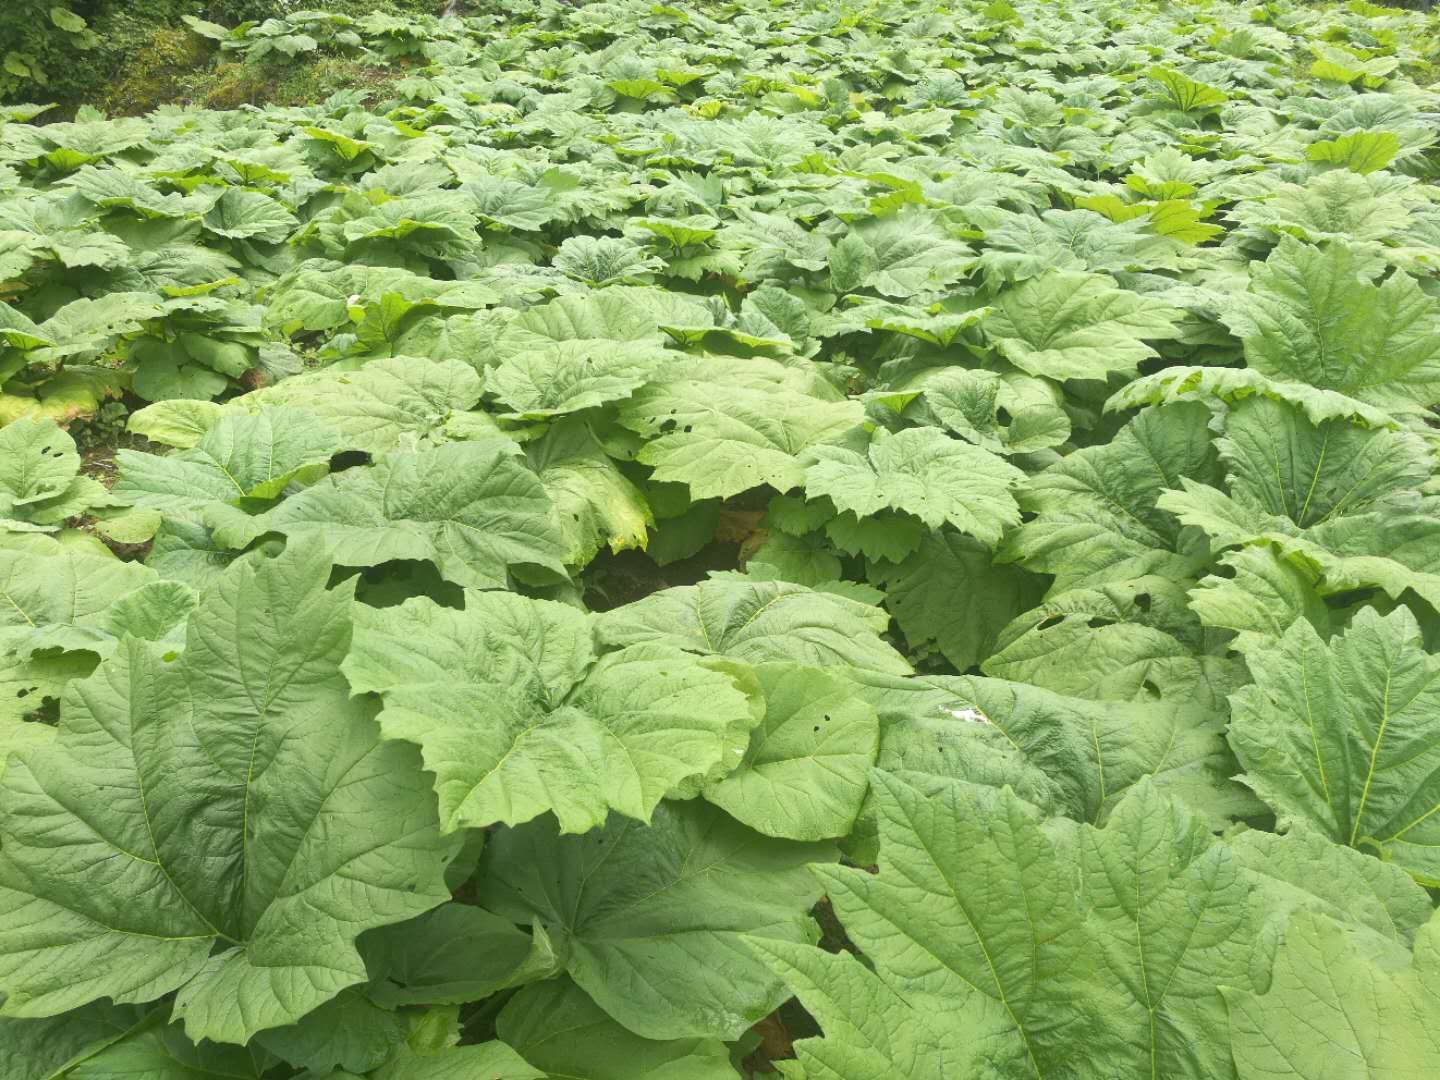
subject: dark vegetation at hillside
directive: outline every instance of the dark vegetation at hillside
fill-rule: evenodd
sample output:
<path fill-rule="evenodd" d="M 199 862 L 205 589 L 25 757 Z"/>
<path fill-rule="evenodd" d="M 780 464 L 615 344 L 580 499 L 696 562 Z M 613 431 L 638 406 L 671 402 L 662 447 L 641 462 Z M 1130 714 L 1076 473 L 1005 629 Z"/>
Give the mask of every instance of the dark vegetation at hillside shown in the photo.
<path fill-rule="evenodd" d="M 226 109 L 242 104 L 305 104 L 342 88 L 362 87 L 384 81 L 388 74 L 342 56 L 273 57 L 260 62 L 238 63 L 217 56 L 213 45 L 192 33 L 183 21 L 188 15 L 229 26 L 275 18 L 307 8 L 358 17 L 372 14 L 439 15 L 448 5 L 442 0 L 162 0 L 5 0 L 0 16 L 0 101 L 56 101 L 65 115 L 87 103 L 110 115 L 139 115 L 165 104 L 191 103 Z"/>

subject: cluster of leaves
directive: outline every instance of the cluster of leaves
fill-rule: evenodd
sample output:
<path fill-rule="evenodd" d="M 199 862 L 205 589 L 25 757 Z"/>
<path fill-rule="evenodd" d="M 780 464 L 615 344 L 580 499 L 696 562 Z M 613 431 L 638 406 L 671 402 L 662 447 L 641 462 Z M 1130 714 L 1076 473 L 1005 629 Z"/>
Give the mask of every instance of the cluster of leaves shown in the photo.
<path fill-rule="evenodd" d="M 218 43 L 222 54 L 260 61 L 269 58 L 292 58 L 321 52 L 343 55 L 360 55 L 383 60 L 417 59 L 423 61 L 455 56 L 455 49 L 474 39 L 457 20 L 416 19 L 407 13 L 389 10 L 375 10 L 357 17 L 333 11 L 302 10 L 258 20 L 244 21 L 232 27 L 187 15 L 184 21 L 195 33 Z"/>
<path fill-rule="evenodd" d="M 0 22 L 0 101 L 25 91 L 33 92 L 48 85 L 46 46 L 55 38 L 61 38 L 67 47 L 82 51 L 94 48 L 100 41 L 84 18 L 65 0 L 13 0 L 7 7 L 6 18 Z"/>
<path fill-rule="evenodd" d="M 1440 400 L 1440 231 L 1433 20 L 1368 4 L 1027 2 L 671 6 L 537 0 L 495 17 L 402 22 L 305 13 L 232 29 L 195 24 L 233 52 L 352 49 L 411 69 L 382 109 L 345 93 L 311 106 L 38 124 L 39 108 L 11 109 L 0 134 L 0 913 L 0 1073 L 9 1078 L 711 1080 L 769 1065 L 794 1078 L 1388 1076 L 1440 1075 L 1440 732 L 1440 513 L 1433 408 Z M 92 477 L 65 426 L 118 397 L 135 407 L 113 485 Z M 618 606 L 596 601 L 618 552 L 651 564 L 656 590 Z M 742 568 L 662 580 L 740 531 Z"/>

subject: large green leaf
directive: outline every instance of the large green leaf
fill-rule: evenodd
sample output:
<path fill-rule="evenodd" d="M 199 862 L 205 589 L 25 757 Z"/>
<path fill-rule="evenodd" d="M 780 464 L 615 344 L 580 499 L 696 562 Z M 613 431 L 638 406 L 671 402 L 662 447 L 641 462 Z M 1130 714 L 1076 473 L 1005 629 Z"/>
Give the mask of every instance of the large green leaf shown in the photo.
<path fill-rule="evenodd" d="M 350 589 L 326 590 L 331 565 L 314 549 L 296 546 L 276 560 L 240 563 L 222 577 L 189 621 L 186 651 L 178 658 L 136 638 L 65 695 L 59 739 L 7 768 L 0 786 L 0 976 L 7 1016 L 50 1016 L 105 996 L 121 1003 L 149 1001 L 176 990 L 175 1010 L 191 1037 L 242 1043 L 259 1030 L 292 1023 L 366 976 L 354 940 L 365 929 L 414 916 L 447 898 L 442 873 L 458 844 L 439 835 L 432 797 L 413 750 L 381 741 L 369 708 L 352 698 L 338 666 L 350 642 Z"/>
<path fill-rule="evenodd" d="M 482 219 L 511 229 L 537 230 L 561 213 L 553 193 L 541 186 L 528 184 L 498 176 L 482 176 L 466 182 L 460 189 L 474 200 L 477 212 Z"/>
<path fill-rule="evenodd" d="M 1148 230 L 1144 218 L 1112 223 L 1100 214 L 1086 210 L 1047 209 L 1038 214 L 977 205 L 967 208 L 967 215 L 985 230 L 985 245 L 977 262 L 991 281 L 1023 281 L 1054 269 L 1081 271 L 1119 272 L 1139 268 L 1154 269 L 1177 268 L 1183 263 L 1177 242 Z"/>
<path fill-rule="evenodd" d="M 511 412 L 506 415 L 522 419 L 541 419 L 573 412 L 624 399 L 646 383 L 659 376 L 678 355 L 645 343 L 561 341 L 539 349 L 523 351 L 507 358 L 491 372 L 489 388 Z"/>
<path fill-rule="evenodd" d="M 560 962 L 542 928 L 528 934 L 503 917 L 467 904 L 451 903 L 435 909 L 418 918 L 369 931 L 359 941 L 371 982 L 365 989 L 366 996 L 382 1006 L 458 1004 L 479 1000 L 499 990 L 550 978 L 559 971 Z"/>
<path fill-rule="evenodd" d="M 602 343 L 631 342 L 661 344 L 664 339 L 655 320 L 622 289 L 608 289 L 600 292 L 558 297 L 546 303 L 530 308 L 508 325 L 496 344 L 497 362 L 524 352 L 545 348 L 560 342 L 586 343 L 603 347 Z"/>
<path fill-rule="evenodd" d="M 1071 434 L 1071 421 L 1063 409 L 1063 394 L 1053 382 L 1014 371 L 1002 373 L 979 369 L 943 367 L 922 371 L 906 380 L 903 389 L 923 389 L 923 397 L 906 412 L 926 415 L 951 432 L 994 452 L 1024 453 L 1064 444 Z"/>
<path fill-rule="evenodd" d="M 292 378 L 242 400 L 269 405 L 291 405 L 308 411 L 323 425 L 335 431 L 343 445 L 376 455 L 419 440 L 442 427 L 454 415 L 472 409 L 480 399 L 482 382 L 472 367 L 457 360 L 432 361 L 420 358 L 396 356 L 373 361 L 355 371 L 327 370 Z"/>
<path fill-rule="evenodd" d="M 105 1048 L 64 1074 L 67 1080 L 118 1080 L 137 1076 L 161 1078 L 165 1080 L 259 1080 L 275 1059 L 260 1047 L 249 1048 L 205 1043 L 197 1045 L 187 1038 L 177 1025 L 165 1027 L 150 1024 Z"/>
<path fill-rule="evenodd" d="M 1103 830 L 1085 829 L 1081 842 L 1081 902 L 1090 913 L 1090 928 L 1100 960 L 1093 978 L 1115 987 L 1121 1002 L 1105 1021 L 1125 1048 L 1115 1053 L 1115 1063 L 1129 1060 L 1128 1074 L 1158 1077 L 1220 1077 L 1232 1074 L 1225 1011 L 1217 987 L 1257 985 L 1256 951 L 1263 915 L 1251 882 L 1227 846 L 1216 842 L 1209 828 L 1147 783 L 1137 787 L 1117 808 Z"/>
<path fill-rule="evenodd" d="M 448 580 L 473 588 L 505 588 L 508 567 L 527 563 L 563 574 L 564 547 L 551 519 L 551 504 L 538 478 L 525 465 L 517 443 L 498 437 L 472 442 L 453 443 L 413 453 L 393 452 L 372 466 L 345 470 L 286 500 L 264 518 L 264 528 L 283 533 L 294 541 L 327 545 L 337 563 L 367 567 L 395 559 L 430 559 Z"/>
<path fill-rule="evenodd" d="M 1164 703 L 1102 702 L 1060 694 L 1031 685 L 984 678 L 930 676 L 899 680 L 881 676 L 864 676 L 862 694 L 879 709 L 883 734 L 879 765 L 926 790 L 951 778 L 998 788 L 1008 784 L 1051 811 L 1095 824 L 1103 823 L 1128 791 L 1144 780 L 1187 805 L 1194 812 L 1217 824 L 1257 807 L 1228 777 L 1235 767 L 1224 743 L 1222 720 L 1193 706 Z"/>
<path fill-rule="evenodd" d="M 570 980 L 555 980 L 522 990 L 506 1004 L 495 1023 L 500 1037 L 530 1062 L 543 1068 L 548 1076 L 579 1080 L 734 1080 L 738 1075 L 731 1064 L 728 1046 L 714 1038 L 651 1040 L 631 1033 L 606 1014 Z"/>
<path fill-rule="evenodd" d="M 41 534 L 24 534 L 0 549 L 0 774 L 7 755 L 47 741 L 56 731 L 45 723 L 21 721 L 44 710 L 47 701 L 58 701 L 69 681 L 91 674 L 97 657 L 111 655 L 124 635 L 167 644 L 172 648 L 183 647 L 185 620 L 196 604 L 196 594 L 184 584 L 158 580 L 154 571 L 82 547 L 64 544 Z"/>
<path fill-rule="evenodd" d="M 1056 575 L 1056 587 L 1123 579 L 1164 572 L 1180 577 L 1198 562 L 1204 546 L 1185 533 L 1177 519 L 1155 505 L 1163 492 L 1180 485 L 1181 480 L 1218 481 L 1220 466 L 1211 442 L 1209 410 L 1197 403 L 1182 403 L 1146 410 L 1134 419 L 1109 443 L 1076 451 L 1036 476 L 1019 491 L 1020 507 L 1036 516 L 1008 535 L 1000 549 L 1001 557 L 1022 562 L 1027 568 Z"/>
<path fill-rule="evenodd" d="M 1264 200 L 1256 200 L 1243 207 L 1236 218 L 1245 225 L 1261 225 L 1284 235 L 1315 243 L 1329 242 L 1342 244 L 1387 241 L 1399 236 L 1410 222 L 1411 209 L 1397 191 L 1390 176 L 1367 176 L 1347 170 L 1326 170 L 1302 183 L 1280 185 Z"/>
<path fill-rule="evenodd" d="M 943 219 L 929 211 L 911 208 L 901 212 L 859 224 L 835 247 L 830 257 L 832 283 L 839 292 L 867 288 L 889 297 L 907 297 L 948 285 L 963 277 L 973 263 L 973 253 L 968 246 L 948 233 Z"/>
<path fill-rule="evenodd" d="M 127 431 L 156 444 L 181 449 L 192 449 L 228 410 L 226 406 L 212 401 L 196 399 L 171 399 L 152 403 L 132 413 L 126 425 Z"/>
<path fill-rule="evenodd" d="M 1338 843 L 1374 849 L 1427 883 L 1440 882 L 1440 862 L 1434 855 L 1440 795 L 1440 751 L 1428 730 L 1440 685 L 1440 661 L 1423 649 L 1414 616 L 1400 607 L 1386 617 L 1362 608 L 1346 631 L 1326 643 L 1307 620 L 1297 620 L 1271 651 L 1254 653 L 1247 659 L 1257 681 L 1234 695 L 1230 739 L 1245 771 L 1244 779 L 1275 810 L 1280 822 L 1310 825 Z"/>
<path fill-rule="evenodd" d="M 884 775 L 877 777 L 882 833 L 879 874 L 839 867 L 818 872 L 826 892 L 849 937 L 875 967 L 867 970 L 853 955 L 753 941 L 819 1022 L 826 1037 L 796 1045 L 808 1078 L 971 1075 L 984 1066 L 1002 1075 L 1064 1074 L 1064 1060 L 1079 1075 L 1083 1064 L 1101 1065 L 1106 1012 L 1113 1002 L 1086 1000 L 1081 963 L 1086 945 L 1084 920 L 1062 854 L 1040 830 L 1030 811 L 1009 792 L 978 804 L 954 784 L 929 798 Z"/>
<path fill-rule="evenodd" d="M 804 478 L 805 493 L 813 498 L 827 495 L 836 508 L 864 518 L 888 507 L 914 515 L 932 529 L 947 523 L 993 546 L 1007 526 L 1019 524 L 1020 512 L 1012 491 L 1025 477 L 1022 472 L 998 456 L 933 428 L 906 428 L 893 435 L 877 428 L 865 454 L 847 447 L 823 446 L 810 450 Z"/>
<path fill-rule="evenodd" d="M 846 868 L 816 868 L 845 930 L 873 968 L 849 956 L 771 942 L 754 942 L 820 1022 L 826 1037 L 796 1044 L 807 1077 L 996 1075 L 1210 1077 L 1233 1076 L 1220 985 L 1251 989 L 1257 982 L 1253 953 L 1263 920 L 1252 880 L 1203 824 L 1144 784 L 1123 801 L 1104 829 L 1047 830 L 1014 794 L 951 784 L 930 795 L 880 774 L 881 847 L 878 874 Z"/>
<path fill-rule="evenodd" d="M 1035 684 L 1064 693 L 1096 699 L 1188 701 L 1209 712 L 1223 713 L 1226 694 L 1247 680 L 1243 667 L 1227 656 L 1228 644 L 1221 634 L 1207 633 L 1187 606 L 1186 581 L 1176 582 L 1161 575 L 1052 592 L 1044 602 L 1017 617 L 998 635 L 995 651 L 980 665 L 985 674 Z"/>
<path fill-rule="evenodd" d="M 1405 495 L 1416 492 L 1431 473 L 1431 455 L 1419 437 L 1396 431 L 1364 429 L 1337 419 L 1315 424 L 1293 406 L 1264 398 L 1252 398 L 1232 407 L 1217 447 L 1226 467 L 1228 486 L 1236 501 L 1269 515 L 1289 518 L 1300 530 L 1402 501 Z"/>
<path fill-rule="evenodd" d="M 1228 843 L 1238 860 L 1263 881 L 1267 913 L 1282 922 L 1292 912 L 1302 910 L 1317 912 L 1354 926 L 1357 931 L 1368 930 L 1394 944 L 1409 948 L 1419 931 L 1435 913 L 1427 891 L 1399 866 L 1375 858 L 1371 854 L 1333 843 L 1318 832 L 1304 827 L 1293 827 L 1285 834 L 1251 830 L 1235 835 Z"/>
<path fill-rule="evenodd" d="M 1231 403 L 1256 395 L 1289 402 L 1301 408 L 1309 418 L 1317 423 L 1339 418 L 1371 426 L 1394 426 L 1395 420 L 1389 412 L 1332 390 L 1318 388 L 1307 383 L 1270 377 L 1250 368 L 1187 366 L 1168 366 L 1150 375 L 1142 376 L 1115 393 L 1105 404 L 1108 411 L 1210 398 Z"/>
<path fill-rule="evenodd" d="M 603 546 L 614 552 L 648 546 L 648 528 L 655 524 L 653 513 L 641 491 L 608 456 L 590 426 L 579 417 L 553 424 L 544 436 L 526 445 L 526 456 L 551 501 L 553 526 L 563 540 L 565 565 L 584 567 Z"/>
<path fill-rule="evenodd" d="M 51 419 L 20 418 L 0 428 L 0 532 L 51 531 L 66 519 L 84 512 L 89 506 L 106 502 L 104 489 L 95 481 L 79 476 L 80 460 L 74 440 Z"/>
<path fill-rule="evenodd" d="M 63 494 L 77 475 L 80 464 L 74 441 L 51 420 L 25 420 L 16 421 L 0 429 L 0 450 L 3 454 L 3 471 L 0 475 L 0 511 L 8 517 L 27 512 L 22 508 L 55 499 Z"/>
<path fill-rule="evenodd" d="M 1307 147 L 1306 156 L 1308 160 L 1338 165 L 1362 175 L 1387 168 L 1392 162 L 1400 148 L 1400 138 L 1392 131 L 1356 131 L 1331 140 L 1318 140 Z"/>
<path fill-rule="evenodd" d="M 624 282 L 647 282 L 654 271 L 662 269 L 664 265 L 657 257 L 646 254 L 642 248 L 628 240 L 611 237 L 594 237 L 581 235 L 568 238 L 560 246 L 553 259 L 554 267 L 569 277 L 593 286 L 598 286 Z"/>
<path fill-rule="evenodd" d="M 596 660 L 584 614 L 563 605 L 505 594 L 470 593 L 463 613 L 418 598 L 396 608 L 357 614 L 357 641 L 344 667 L 354 690 L 381 692 L 386 706 L 379 719 L 386 738 L 416 742 L 435 777 L 443 828 L 516 824 L 553 810 L 564 832 L 584 832 L 603 824 L 610 810 L 647 821 L 665 794 L 734 768 L 758 716 L 748 695 L 722 665 L 661 645 L 637 645 Z"/>
<path fill-rule="evenodd" d="M 953 531 L 926 534 L 913 554 L 896 563 L 872 559 L 867 568 L 868 579 L 885 587 L 887 607 L 912 648 L 932 643 L 957 671 L 966 672 L 992 653 L 1001 632 L 1015 617 L 1038 601 L 1043 590 L 1043 580 L 1016 567 L 994 564 L 991 552 L 978 540 Z"/>
<path fill-rule="evenodd" d="M 58 700 L 69 682 L 90 675 L 96 663 L 93 656 L 79 652 L 56 655 L 50 654 L 35 656 L 28 660 L 8 658 L 0 662 L 0 743 L 4 744 L 7 756 L 10 752 L 48 741 L 54 735 L 54 729 L 45 724 L 25 722 L 38 719 L 29 715 L 41 711 L 47 704 Z"/>
<path fill-rule="evenodd" d="M 1105 379 L 1115 371 L 1134 371 L 1139 362 L 1158 355 L 1145 341 L 1173 338 L 1181 312 L 1160 301 L 1118 288 L 1106 276 L 1055 271 L 1003 291 L 983 325 L 986 335 L 1005 358 L 1028 374 L 1056 379 Z"/>
<path fill-rule="evenodd" d="M 1315 424 L 1294 406 L 1262 398 L 1236 405 L 1218 445 L 1227 467 L 1230 493 L 1183 477 L 1180 490 L 1162 493 L 1157 505 L 1210 535 L 1215 545 L 1269 543 L 1315 577 L 1317 588 L 1327 595 L 1377 585 L 1397 598 L 1409 587 L 1433 602 L 1440 597 L 1440 530 L 1424 489 L 1430 472 L 1428 450 L 1415 435 L 1392 430 L 1359 428 L 1337 419 Z"/>
<path fill-rule="evenodd" d="M 1242 1080 L 1279 1076 L 1323 1076 L 1337 1080 L 1361 1080 L 1386 1075 L 1420 1078 L 1440 1069 L 1440 1039 L 1431 1020 L 1440 1008 L 1440 920 L 1433 918 L 1418 935 L 1413 956 L 1387 954 L 1376 958 L 1357 935 L 1323 915 L 1308 913 L 1295 916 L 1286 929 L 1268 989 L 1262 993 L 1224 986 L 1236 1067 Z"/>
<path fill-rule="evenodd" d="M 117 635 L 111 607 L 156 578 L 154 573 L 137 564 L 127 563 L 50 541 L 48 537 L 33 537 L 43 543 L 28 543 L 23 547 L 0 547 L 0 657 L 12 656 L 28 660 L 35 650 L 51 648 L 88 649 L 98 653 L 110 651 Z"/>
<path fill-rule="evenodd" d="M 877 634 L 872 624 L 875 610 L 868 605 L 788 582 L 751 580 L 738 576 L 715 578 L 693 586 L 668 589 L 596 617 L 597 635 L 604 643 L 621 646 L 643 643 L 669 645 L 704 655 L 729 656 L 752 663 L 776 660 L 790 660 L 821 667 L 846 665 L 898 674 L 909 673 L 909 664 Z"/>
<path fill-rule="evenodd" d="M 228 187 L 202 219 L 203 226 L 207 231 L 219 236 L 232 239 L 251 239 L 274 243 L 284 243 L 298 223 L 297 219 L 278 202 L 263 193 Z"/>
<path fill-rule="evenodd" d="M 756 673 L 765 701 L 765 718 L 751 735 L 748 748 L 733 772 L 703 789 L 705 798 L 761 833 L 796 840 L 820 840 L 848 835 L 861 808 L 879 741 L 879 724 L 873 707 L 855 697 L 855 687 L 843 678 L 799 665 L 774 663 L 757 666 Z"/>
<path fill-rule="evenodd" d="M 117 455 L 122 477 L 113 490 L 136 505 L 190 518 L 211 503 L 235 504 L 248 499 L 270 499 L 280 495 L 289 484 L 298 480 L 312 480 L 322 475 L 339 445 L 338 437 L 304 410 L 280 406 L 253 414 L 224 414 L 192 448 L 161 456 L 122 449 Z"/>
<path fill-rule="evenodd" d="M 693 498 L 726 497 L 766 484 L 782 492 L 805 482 L 804 452 L 818 445 L 837 441 L 862 421 L 863 411 L 858 401 L 837 400 L 833 390 L 822 394 L 820 385 L 773 361 L 716 359 L 678 369 L 639 391 L 620 411 L 621 423 L 651 439 L 637 456 L 641 462 L 655 467 L 655 479 L 688 483 Z"/>
<path fill-rule="evenodd" d="M 0 1068 L 8 1080 L 49 1080 L 63 1074 L 66 1066 L 87 1060 L 137 1027 L 147 1025 L 146 1010 L 136 1006 L 116 1006 L 106 1000 L 49 1019 L 16 1019 L 0 1018 Z"/>
<path fill-rule="evenodd" d="M 481 282 L 437 280 L 399 268 L 307 260 L 281 277 L 266 293 L 265 324 L 287 335 L 302 331 L 329 331 L 349 323 L 355 310 L 367 308 L 389 293 L 413 304 L 421 304 L 442 310 L 469 311 L 482 308 L 498 299 L 497 293 Z"/>
<path fill-rule="evenodd" d="M 308 1014 L 295 1024 L 266 1030 L 258 1034 L 251 1044 L 256 1053 L 267 1051 L 291 1063 L 321 1073 L 334 1069 L 364 1072 L 381 1065 L 406 1038 L 406 1017 L 377 1006 L 360 988 L 350 987 Z"/>
<path fill-rule="evenodd" d="M 1375 272 L 1344 241 L 1332 241 L 1322 249 L 1285 237 L 1265 263 L 1253 265 L 1251 291 L 1226 313 L 1227 324 L 1243 339 L 1248 365 L 1266 376 L 1301 382 L 1395 412 L 1416 412 L 1440 399 L 1440 303 L 1426 295 L 1407 273 L 1392 274 L 1377 286 L 1371 282 Z"/>
<path fill-rule="evenodd" d="M 648 827 L 630 818 L 612 816 L 605 827 L 580 836 L 561 836 L 550 819 L 499 832 L 488 846 L 481 863 L 480 901 L 484 906 L 520 922 L 540 921 L 564 956 L 569 974 L 605 1011 L 631 1031 L 650 1039 L 736 1038 L 788 996 L 780 982 L 741 940 L 748 937 L 796 943 L 815 940 L 816 928 L 806 913 L 822 891 L 805 866 L 834 857 L 829 846 L 763 838 L 705 802 L 662 803 Z"/>
<path fill-rule="evenodd" d="M 1268 516 L 1246 509 L 1211 487 L 1186 483 L 1184 491 L 1164 494 L 1159 502 L 1183 521 L 1208 533 L 1216 545 L 1269 543 L 1315 578 L 1317 587 L 1325 596 L 1378 588 L 1397 600 L 1410 588 L 1432 605 L 1440 603 L 1440 520 L 1432 509 L 1433 499 L 1417 502 L 1412 509 L 1390 507 L 1327 522 L 1307 531 L 1298 530 L 1288 519 Z"/>
<path fill-rule="evenodd" d="M 1313 578 L 1297 563 L 1282 559 L 1272 546 L 1248 546 L 1225 553 L 1218 562 L 1224 573 L 1207 576 L 1189 593 L 1190 606 L 1203 624 L 1236 632 L 1230 646 L 1241 653 L 1272 647 L 1297 618 L 1305 618 L 1322 634 L 1328 634 L 1335 619 L 1315 587 Z"/>

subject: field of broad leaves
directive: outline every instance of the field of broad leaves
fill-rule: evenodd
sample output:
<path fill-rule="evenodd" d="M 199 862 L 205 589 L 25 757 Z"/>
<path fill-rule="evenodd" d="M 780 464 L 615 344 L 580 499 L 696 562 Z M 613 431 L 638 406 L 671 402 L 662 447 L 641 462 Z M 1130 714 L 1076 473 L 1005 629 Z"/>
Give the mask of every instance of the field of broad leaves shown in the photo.
<path fill-rule="evenodd" d="M 698 1080 L 773 1075 L 810 1080 L 1434 1079 L 1440 1070 L 1440 488 L 1440 149 L 1438 17 L 1373 5 L 1126 0 L 515 3 L 499 15 L 422 21 L 309 13 L 232 28 L 191 20 L 223 58 L 358 56 L 387 79 L 306 107 L 166 108 L 141 118 L 0 107 L 0 1077 L 6 1080 Z"/>

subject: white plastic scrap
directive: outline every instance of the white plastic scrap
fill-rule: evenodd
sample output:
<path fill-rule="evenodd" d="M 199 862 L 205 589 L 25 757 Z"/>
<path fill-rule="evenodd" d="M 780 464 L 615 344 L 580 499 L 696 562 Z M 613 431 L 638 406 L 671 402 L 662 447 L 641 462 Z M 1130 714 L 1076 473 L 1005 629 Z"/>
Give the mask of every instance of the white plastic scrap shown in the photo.
<path fill-rule="evenodd" d="M 956 719 L 987 725 L 991 723 L 988 717 L 978 709 L 972 708 L 957 709 L 942 707 L 941 711 Z"/>

